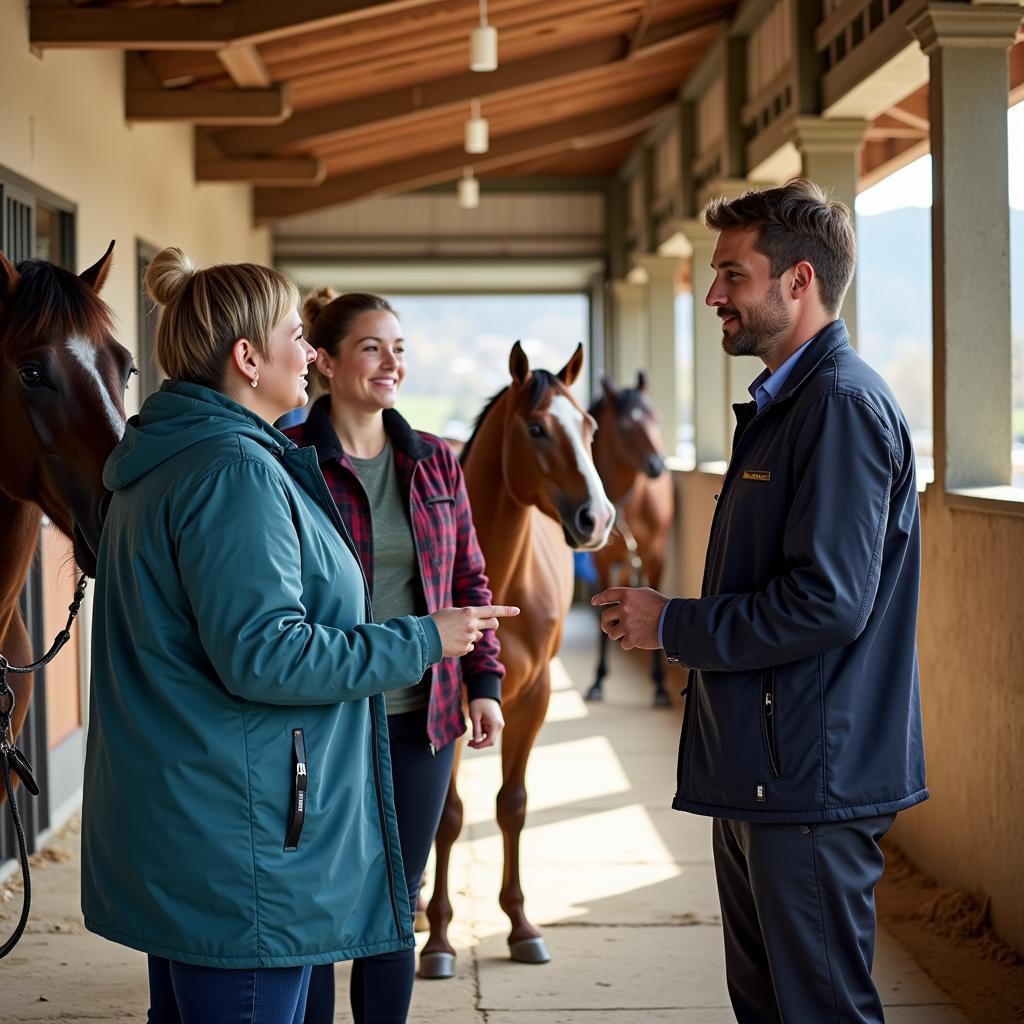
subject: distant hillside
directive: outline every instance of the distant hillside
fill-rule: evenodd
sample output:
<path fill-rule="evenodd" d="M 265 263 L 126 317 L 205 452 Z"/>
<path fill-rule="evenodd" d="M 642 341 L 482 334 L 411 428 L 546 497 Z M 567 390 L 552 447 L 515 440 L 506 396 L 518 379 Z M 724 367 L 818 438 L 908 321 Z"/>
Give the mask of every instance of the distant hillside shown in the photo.
<path fill-rule="evenodd" d="M 906 208 L 878 215 L 858 217 L 859 272 L 858 287 L 858 336 L 860 352 L 891 382 L 915 431 L 931 429 L 931 292 L 930 209 Z M 1011 210 L 1011 276 L 1013 297 L 1012 332 L 1024 360 L 1024 211 Z M 963 294 L 962 301 L 971 302 L 971 297 Z"/>

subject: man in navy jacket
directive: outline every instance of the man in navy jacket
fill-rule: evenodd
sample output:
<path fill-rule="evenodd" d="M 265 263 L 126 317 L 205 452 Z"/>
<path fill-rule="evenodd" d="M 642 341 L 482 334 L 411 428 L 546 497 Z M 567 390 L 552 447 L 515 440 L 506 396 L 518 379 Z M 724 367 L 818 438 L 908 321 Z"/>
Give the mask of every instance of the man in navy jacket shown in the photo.
<path fill-rule="evenodd" d="M 711 527 L 701 598 L 670 600 L 653 590 L 614 588 L 598 595 L 603 629 L 625 649 L 665 647 L 667 658 L 690 669 L 673 807 L 714 817 L 714 854 L 722 911 L 730 995 L 740 1024 L 884 1021 L 871 973 L 875 939 L 874 889 L 884 867 L 879 842 L 899 811 L 926 799 L 915 635 L 920 574 L 919 509 L 910 431 L 889 387 L 853 350 L 838 311 L 852 278 L 857 250 L 850 211 L 809 182 L 797 179 L 782 187 L 710 204 L 704 219 L 720 233 L 713 259 L 716 278 L 705 300 L 721 317 L 724 350 L 731 355 L 757 355 L 767 367 L 750 387 L 753 402 L 737 405 L 732 454 Z"/>

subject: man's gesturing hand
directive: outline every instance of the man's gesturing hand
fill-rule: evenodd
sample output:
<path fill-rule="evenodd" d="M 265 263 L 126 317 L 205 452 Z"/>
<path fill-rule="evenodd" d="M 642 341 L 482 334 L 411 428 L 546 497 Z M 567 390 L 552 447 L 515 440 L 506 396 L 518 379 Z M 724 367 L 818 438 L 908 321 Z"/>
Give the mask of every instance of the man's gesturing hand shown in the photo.
<path fill-rule="evenodd" d="M 440 633 L 444 657 L 460 657 L 473 650 L 476 642 L 480 640 L 485 630 L 496 630 L 499 625 L 498 619 L 502 617 L 517 616 L 521 610 L 516 606 L 486 606 L 479 607 L 444 608 L 431 615 Z"/>
<path fill-rule="evenodd" d="M 638 648 L 652 650 L 660 648 L 658 629 L 661 613 L 669 598 L 649 588 L 632 589 L 626 588 L 610 588 L 592 597 L 592 605 L 604 606 L 601 613 L 601 628 L 611 639 L 619 641 L 623 650 Z"/>

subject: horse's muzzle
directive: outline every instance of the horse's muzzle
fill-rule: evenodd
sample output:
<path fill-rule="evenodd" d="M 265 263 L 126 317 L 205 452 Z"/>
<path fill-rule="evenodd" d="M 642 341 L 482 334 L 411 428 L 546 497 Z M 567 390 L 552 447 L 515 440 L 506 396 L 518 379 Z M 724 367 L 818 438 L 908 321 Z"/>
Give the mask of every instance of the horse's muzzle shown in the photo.
<path fill-rule="evenodd" d="M 75 560 L 81 570 L 91 578 L 95 578 L 97 569 L 97 557 L 99 542 L 97 535 L 94 543 L 87 539 L 85 532 L 80 524 L 76 522 L 73 527 L 72 538 Z"/>
<path fill-rule="evenodd" d="M 645 461 L 644 471 L 647 476 L 652 479 L 657 479 L 663 472 L 665 468 L 665 461 L 662 456 L 655 454 L 650 454 Z"/>
<path fill-rule="evenodd" d="M 597 550 L 605 546 L 614 520 L 614 509 L 606 502 L 584 502 L 575 508 L 571 515 L 563 516 L 563 530 L 567 544 L 575 550 Z"/>

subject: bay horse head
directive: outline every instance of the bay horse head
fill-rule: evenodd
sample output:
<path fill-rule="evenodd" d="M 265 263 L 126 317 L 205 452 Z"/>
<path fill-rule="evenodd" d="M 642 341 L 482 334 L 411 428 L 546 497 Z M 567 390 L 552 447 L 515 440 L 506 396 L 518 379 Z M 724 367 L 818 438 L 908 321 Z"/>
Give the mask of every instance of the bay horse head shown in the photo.
<path fill-rule="evenodd" d="M 607 498 L 593 462 L 591 447 L 596 424 L 569 390 L 583 368 L 583 348 L 580 344 L 565 366 L 556 374 L 542 369 L 532 370 L 522 345 L 517 341 L 511 351 L 509 365 L 512 382 L 493 402 L 503 399 L 504 414 L 502 452 L 505 482 L 511 494 L 523 505 L 533 505 L 561 525 L 568 546 L 580 550 L 595 550 L 604 546 L 614 523 L 615 509 Z"/>
<path fill-rule="evenodd" d="M 0 490 L 15 501 L 38 506 L 63 533 L 72 538 L 76 562 L 87 574 L 95 576 L 103 497 L 102 469 L 109 453 L 124 433 L 123 393 L 133 369 L 131 353 L 114 339 L 111 312 L 98 295 L 109 271 L 114 242 L 102 258 L 79 276 L 40 259 L 20 261 L 16 267 L 0 252 L 0 480 Z"/>
<path fill-rule="evenodd" d="M 655 411 L 648 397 L 646 374 L 642 370 L 637 373 L 636 387 L 616 389 L 606 377 L 602 379 L 603 396 L 590 410 L 597 420 L 601 433 L 612 433 L 612 446 L 619 461 L 655 480 L 665 470 L 665 454 Z"/>

